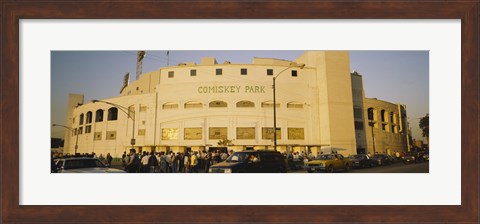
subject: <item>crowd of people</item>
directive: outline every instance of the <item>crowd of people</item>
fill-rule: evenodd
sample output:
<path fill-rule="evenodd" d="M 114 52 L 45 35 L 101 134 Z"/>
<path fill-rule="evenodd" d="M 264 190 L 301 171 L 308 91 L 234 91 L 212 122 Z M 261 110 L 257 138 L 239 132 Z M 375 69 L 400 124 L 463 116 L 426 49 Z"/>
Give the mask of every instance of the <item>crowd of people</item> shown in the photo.
<path fill-rule="evenodd" d="M 210 152 L 205 151 L 185 152 L 153 152 L 155 151 L 137 153 L 135 149 L 130 149 L 129 153 L 128 155 L 125 151 L 122 156 L 122 162 L 124 170 L 130 173 L 190 173 L 207 172 L 211 165 L 224 161 L 233 153 L 233 151 L 227 152 L 214 151 Z"/>

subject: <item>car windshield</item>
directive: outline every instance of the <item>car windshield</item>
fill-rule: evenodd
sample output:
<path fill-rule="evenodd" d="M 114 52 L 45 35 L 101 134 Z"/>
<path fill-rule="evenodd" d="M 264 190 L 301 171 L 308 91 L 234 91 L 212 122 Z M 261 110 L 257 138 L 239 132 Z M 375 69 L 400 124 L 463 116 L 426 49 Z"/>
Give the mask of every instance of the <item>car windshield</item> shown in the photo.
<path fill-rule="evenodd" d="M 364 155 L 350 155 L 349 158 L 352 159 L 361 159 L 365 157 Z"/>
<path fill-rule="evenodd" d="M 316 160 L 332 160 L 334 159 L 334 155 L 321 155 L 317 156 Z"/>
<path fill-rule="evenodd" d="M 247 153 L 235 152 L 229 157 L 228 157 L 226 161 L 229 162 L 246 162 L 250 159 L 248 158 L 258 157 L 258 154 L 256 153 Z"/>
<path fill-rule="evenodd" d="M 88 168 L 101 167 L 105 167 L 105 166 L 102 162 L 97 159 L 77 159 L 75 160 L 66 160 L 65 162 L 64 169 L 73 169 Z"/>

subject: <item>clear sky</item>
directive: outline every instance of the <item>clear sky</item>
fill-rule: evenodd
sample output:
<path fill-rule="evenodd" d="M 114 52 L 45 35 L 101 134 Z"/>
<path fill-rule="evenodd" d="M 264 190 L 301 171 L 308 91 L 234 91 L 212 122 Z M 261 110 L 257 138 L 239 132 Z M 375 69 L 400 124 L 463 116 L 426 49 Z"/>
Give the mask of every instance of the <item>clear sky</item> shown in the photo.
<path fill-rule="evenodd" d="M 407 104 L 407 116 L 409 117 L 414 139 L 422 139 L 418 124 L 419 118 L 429 113 L 429 51 L 350 51 L 350 69 L 359 72 L 363 77 L 365 95 L 369 98 L 375 98 L 393 103 Z M 102 99 L 118 96 L 123 82 L 123 76 L 129 71 L 131 81 L 135 80 L 136 62 L 136 51 L 52 51 L 51 56 L 51 123 L 64 125 L 66 121 L 66 113 L 69 93 L 84 94 L 86 103 L 94 99 Z M 218 62 L 229 61 L 233 63 L 251 63 L 254 57 L 263 57 L 293 60 L 301 55 L 304 51 L 169 51 L 169 58 L 165 51 L 147 51 L 143 64 L 143 73 L 156 70 L 167 65 L 175 65 L 181 62 L 193 62 L 200 63 L 202 57 L 216 57 Z M 51 130 L 52 137 L 63 138 L 64 129 L 54 126 Z"/>

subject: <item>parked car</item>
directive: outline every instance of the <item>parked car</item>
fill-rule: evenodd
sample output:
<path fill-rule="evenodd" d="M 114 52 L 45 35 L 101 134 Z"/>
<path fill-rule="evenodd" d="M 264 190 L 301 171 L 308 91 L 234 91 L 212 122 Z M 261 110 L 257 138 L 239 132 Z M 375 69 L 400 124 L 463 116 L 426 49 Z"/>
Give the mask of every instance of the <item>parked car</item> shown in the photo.
<path fill-rule="evenodd" d="M 387 155 L 387 157 L 390 162 L 390 164 L 396 163 L 397 161 L 397 160 L 394 156 L 390 155 Z"/>
<path fill-rule="evenodd" d="M 265 150 L 244 150 L 246 151 L 235 152 L 230 156 L 223 162 L 213 165 L 209 169 L 209 173 L 270 173 L 287 172 L 286 164 L 284 158 L 281 153 L 277 151 Z"/>
<path fill-rule="evenodd" d="M 429 151 L 425 151 L 423 155 L 423 157 L 424 161 L 429 161 Z"/>
<path fill-rule="evenodd" d="M 404 154 L 406 155 L 402 156 L 402 160 L 404 164 L 408 164 L 417 162 L 417 157 L 415 153 L 406 153 Z"/>
<path fill-rule="evenodd" d="M 390 158 L 385 154 L 376 154 L 370 158 L 374 161 L 375 165 L 380 166 L 384 165 L 388 165 L 392 164 L 392 162 Z"/>
<path fill-rule="evenodd" d="M 56 158 L 55 163 L 57 167 L 58 173 L 125 173 L 125 171 L 123 170 L 108 167 L 102 162 L 98 159 L 94 158 L 62 158 L 57 160 Z"/>
<path fill-rule="evenodd" d="M 359 154 L 357 155 L 351 155 L 347 158 L 349 158 L 351 162 L 351 167 L 356 168 L 364 168 L 371 167 L 375 166 L 375 165 L 374 161 L 364 154 Z"/>
<path fill-rule="evenodd" d="M 305 166 L 307 170 L 307 172 L 312 173 L 310 172 L 320 171 L 333 172 L 337 170 L 343 170 L 348 172 L 350 168 L 351 163 L 350 159 L 343 157 L 343 155 L 339 154 L 323 154 L 318 156 L 315 160 L 307 162 Z"/>

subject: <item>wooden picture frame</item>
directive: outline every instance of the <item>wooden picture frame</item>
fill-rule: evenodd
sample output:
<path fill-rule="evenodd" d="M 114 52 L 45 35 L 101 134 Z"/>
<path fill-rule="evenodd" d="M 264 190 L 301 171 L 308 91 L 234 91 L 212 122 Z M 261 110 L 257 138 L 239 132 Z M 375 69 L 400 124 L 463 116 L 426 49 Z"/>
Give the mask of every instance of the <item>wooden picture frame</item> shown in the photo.
<path fill-rule="evenodd" d="M 44 222 L 48 223 L 61 222 L 71 223 L 82 222 L 270 222 L 447 222 L 479 223 L 479 218 L 479 109 L 479 25 L 480 5 L 479 1 L 413 1 L 409 2 L 389 1 L 368 1 L 360 2 L 351 0 L 339 2 L 251 1 L 158 1 L 76 1 L 72 0 L 54 1 L 41 0 L 37 1 L 22 1 L 6 0 L 0 2 L 1 14 L 0 32 L 2 37 L 0 46 L 1 52 L 0 120 L 1 126 L 0 138 L 1 152 L 1 218 L 3 223 L 31 222 Z M 461 97 L 461 205 L 431 206 L 27 206 L 19 205 L 19 43 L 19 19 L 285 19 L 461 19 Z"/>

